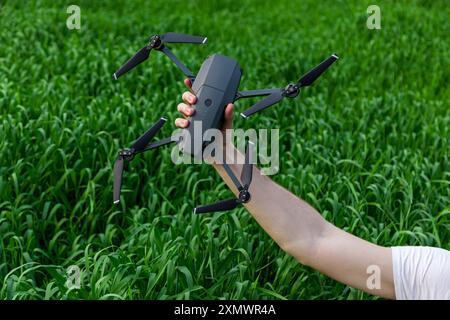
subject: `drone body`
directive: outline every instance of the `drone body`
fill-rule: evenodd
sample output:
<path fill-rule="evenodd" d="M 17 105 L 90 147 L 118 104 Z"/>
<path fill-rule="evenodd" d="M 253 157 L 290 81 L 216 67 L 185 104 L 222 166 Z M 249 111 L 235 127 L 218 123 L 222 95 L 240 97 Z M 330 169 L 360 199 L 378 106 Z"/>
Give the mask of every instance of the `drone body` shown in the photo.
<path fill-rule="evenodd" d="M 206 59 L 203 63 L 198 73 L 192 86 L 192 90 L 197 98 L 194 115 L 190 117 L 190 124 L 186 132 L 185 138 L 180 146 L 182 151 L 195 157 L 202 158 L 202 153 L 206 142 L 202 141 L 199 144 L 199 137 L 204 137 L 204 132 L 210 129 L 219 129 L 223 121 L 224 109 L 228 103 L 234 103 L 241 77 L 242 72 L 238 62 L 223 55 L 215 54 Z M 201 128 L 201 135 L 199 131 L 194 132 L 194 128 Z M 202 124 L 196 127 L 195 123 Z"/>
<path fill-rule="evenodd" d="M 309 86 L 333 63 L 338 59 L 337 55 L 332 55 L 300 78 L 298 82 L 289 84 L 284 88 L 238 91 L 242 73 L 241 67 L 237 61 L 222 55 L 216 54 L 206 58 L 196 76 L 167 48 L 167 43 L 186 43 L 203 44 L 207 41 L 206 37 L 172 33 L 167 33 L 163 35 L 155 35 L 151 37 L 149 43 L 141 49 L 112 76 L 117 80 L 121 76 L 148 58 L 152 50 L 160 51 L 170 58 L 192 83 L 192 90 L 196 97 L 195 112 L 190 118 L 190 124 L 181 137 L 170 137 L 151 143 L 150 142 L 167 120 L 163 117 L 134 142 L 131 148 L 121 150 L 114 166 L 114 204 L 119 203 L 124 161 L 129 161 L 137 154 L 165 145 L 176 142 L 182 151 L 195 157 L 202 158 L 203 150 L 210 141 L 204 141 L 204 133 L 209 129 L 220 129 L 224 116 L 224 110 L 228 103 L 232 103 L 239 99 L 260 96 L 268 96 L 240 114 L 246 118 L 279 102 L 284 98 L 294 98 L 298 96 L 301 88 Z M 249 142 L 246 151 L 245 160 L 239 181 L 226 162 L 222 165 L 238 190 L 239 197 L 195 208 L 193 213 L 204 213 L 234 209 L 237 205 L 248 202 L 251 198 L 249 189 L 252 178 L 252 169 L 253 143 Z M 201 132 L 196 131 L 200 126 Z"/>

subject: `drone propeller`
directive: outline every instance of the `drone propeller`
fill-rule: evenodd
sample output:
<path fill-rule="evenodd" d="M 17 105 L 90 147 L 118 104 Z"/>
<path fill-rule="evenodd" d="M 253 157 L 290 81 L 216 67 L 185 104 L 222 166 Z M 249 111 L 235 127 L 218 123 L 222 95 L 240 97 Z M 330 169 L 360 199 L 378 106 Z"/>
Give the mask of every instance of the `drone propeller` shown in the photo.
<path fill-rule="evenodd" d="M 114 192 L 113 190 L 114 196 L 113 194 L 115 204 L 119 203 L 120 199 L 120 194 L 122 182 L 123 169 L 124 165 L 124 160 L 123 156 L 119 155 L 119 156 L 115 162 L 114 167 Z"/>
<path fill-rule="evenodd" d="M 124 163 L 125 160 L 129 161 L 133 159 L 136 154 L 146 151 L 146 148 L 150 141 L 156 134 L 161 128 L 167 120 L 163 117 L 158 120 L 158 122 L 151 127 L 141 136 L 137 139 L 129 149 L 124 149 L 119 152 L 119 155 L 114 165 L 114 204 L 120 203 L 120 196 Z"/>
<path fill-rule="evenodd" d="M 218 203 L 203 206 L 194 208 L 194 213 L 200 214 L 203 213 L 232 210 L 236 208 L 240 203 L 239 199 L 234 198 L 230 198 L 232 199 L 229 199 L 217 202 Z"/>
<path fill-rule="evenodd" d="M 246 203 L 250 200 L 251 196 L 248 190 L 252 181 L 253 161 L 254 146 L 253 142 L 249 142 L 247 146 L 245 157 L 245 162 L 242 169 L 241 176 L 241 181 L 243 185 L 239 185 L 239 181 L 235 182 L 237 188 L 239 192 L 238 198 L 234 198 L 220 201 L 216 203 L 202 206 L 194 208 L 193 212 L 198 214 L 205 213 L 231 210 L 235 208 L 240 204 Z M 227 169 L 228 168 L 226 163 L 224 163 L 227 173 L 232 175 L 232 179 L 233 181 L 237 180 L 232 171 Z"/>
<path fill-rule="evenodd" d="M 202 44 L 206 43 L 207 39 L 207 37 L 200 36 L 196 36 L 184 34 L 180 34 L 172 32 L 170 32 L 163 35 L 161 37 L 164 43 L 185 43 Z"/>
<path fill-rule="evenodd" d="M 241 114 L 242 117 L 246 118 L 257 112 L 261 111 L 281 101 L 284 97 L 295 98 L 299 93 L 301 88 L 309 86 L 335 62 L 339 58 L 335 53 L 315 67 L 300 78 L 296 84 L 290 84 L 284 88 L 281 88 L 267 96 L 267 97 L 257 103 L 242 113 Z"/>
<path fill-rule="evenodd" d="M 146 46 L 141 49 L 130 59 L 123 65 L 113 74 L 113 78 L 116 80 L 121 76 L 141 63 L 146 60 L 149 56 L 150 52 L 152 48 L 150 46 Z"/>
<path fill-rule="evenodd" d="M 148 58 L 152 49 L 163 50 L 165 43 L 185 43 L 202 44 L 206 43 L 207 37 L 195 36 L 170 32 L 163 35 L 154 35 L 150 37 L 150 41 L 146 46 L 142 48 L 130 59 L 123 65 L 113 74 L 113 78 L 116 80 L 121 76 L 135 67 L 144 61 Z"/>

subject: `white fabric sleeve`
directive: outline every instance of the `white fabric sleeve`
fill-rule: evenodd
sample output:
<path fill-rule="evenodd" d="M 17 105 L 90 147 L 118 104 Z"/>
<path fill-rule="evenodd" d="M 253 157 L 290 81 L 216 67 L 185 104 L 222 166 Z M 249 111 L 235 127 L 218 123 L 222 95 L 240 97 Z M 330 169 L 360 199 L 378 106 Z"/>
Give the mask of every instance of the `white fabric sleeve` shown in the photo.
<path fill-rule="evenodd" d="M 406 246 L 392 247 L 393 271 L 396 300 L 433 300 L 440 299 L 450 300 L 450 251 L 438 248 L 416 246 L 418 247 Z"/>

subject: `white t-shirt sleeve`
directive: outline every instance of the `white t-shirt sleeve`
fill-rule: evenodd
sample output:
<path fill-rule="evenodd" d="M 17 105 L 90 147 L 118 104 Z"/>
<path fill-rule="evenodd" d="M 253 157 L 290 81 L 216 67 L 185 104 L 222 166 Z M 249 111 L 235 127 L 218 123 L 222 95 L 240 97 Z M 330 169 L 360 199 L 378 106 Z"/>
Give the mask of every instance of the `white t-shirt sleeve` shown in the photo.
<path fill-rule="evenodd" d="M 430 300 L 441 299 L 450 300 L 450 251 L 438 248 L 426 247 L 398 246 L 400 247 L 392 247 L 393 271 L 396 300 Z"/>

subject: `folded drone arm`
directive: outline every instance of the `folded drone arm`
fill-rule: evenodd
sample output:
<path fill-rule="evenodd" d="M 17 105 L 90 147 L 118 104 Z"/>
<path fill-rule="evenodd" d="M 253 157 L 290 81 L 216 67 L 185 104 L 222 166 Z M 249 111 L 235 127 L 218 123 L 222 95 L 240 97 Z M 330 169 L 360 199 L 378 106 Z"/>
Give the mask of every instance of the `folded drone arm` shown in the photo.
<path fill-rule="evenodd" d="M 236 187 L 237 190 L 239 191 L 243 188 L 240 182 L 230 167 L 225 161 L 222 165 L 225 171 Z"/>
<path fill-rule="evenodd" d="M 172 136 L 170 137 L 169 137 L 155 141 L 149 144 L 142 152 L 144 152 L 153 149 L 169 144 L 173 143 L 178 142 L 178 141 L 177 137 L 173 136 Z"/>
<path fill-rule="evenodd" d="M 279 91 L 281 89 L 277 88 L 279 89 L 261 89 L 242 91 L 238 91 L 235 98 L 235 101 L 242 98 L 248 98 L 260 96 L 266 96 Z"/>
<path fill-rule="evenodd" d="M 184 74 L 186 76 L 192 81 L 195 79 L 195 75 L 177 58 L 167 46 L 162 46 L 162 48 L 158 49 L 161 51 L 173 61 L 177 66 Z"/>

